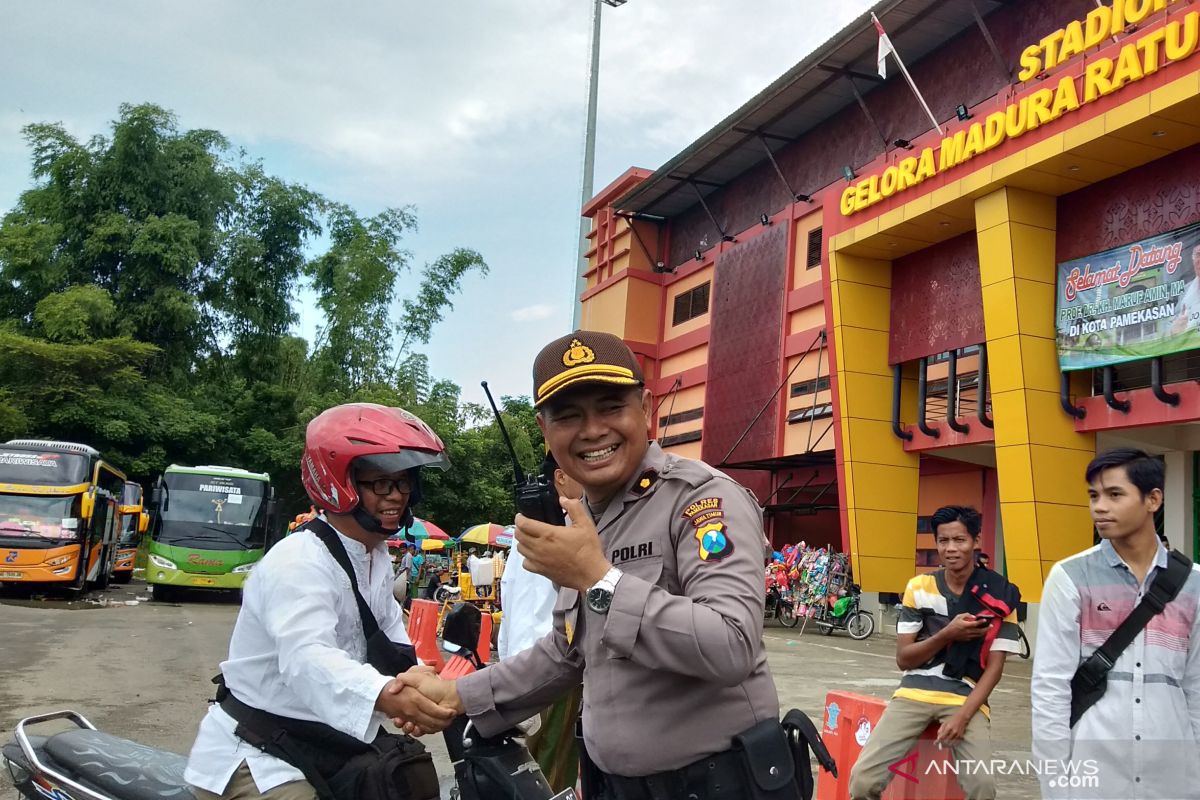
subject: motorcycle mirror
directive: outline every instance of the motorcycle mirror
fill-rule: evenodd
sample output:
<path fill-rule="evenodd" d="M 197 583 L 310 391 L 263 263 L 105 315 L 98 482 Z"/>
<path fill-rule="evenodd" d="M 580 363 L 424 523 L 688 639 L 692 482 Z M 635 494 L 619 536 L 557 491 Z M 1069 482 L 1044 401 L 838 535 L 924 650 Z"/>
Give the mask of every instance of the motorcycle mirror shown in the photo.
<path fill-rule="evenodd" d="M 446 615 L 443 628 L 443 640 L 445 644 L 454 646 L 464 653 L 474 652 L 479 643 L 481 628 L 481 611 L 471 603 L 457 603 Z"/>

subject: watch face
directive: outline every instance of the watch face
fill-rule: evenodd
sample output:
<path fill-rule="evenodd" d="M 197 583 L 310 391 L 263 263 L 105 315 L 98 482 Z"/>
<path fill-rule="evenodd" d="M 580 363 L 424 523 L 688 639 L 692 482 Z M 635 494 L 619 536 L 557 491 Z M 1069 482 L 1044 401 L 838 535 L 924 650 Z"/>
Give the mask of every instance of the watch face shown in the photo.
<path fill-rule="evenodd" d="M 613 593 L 605 588 L 598 587 L 594 587 L 587 592 L 587 602 L 589 607 L 594 611 L 598 613 L 605 613 L 608 611 L 612 601 Z"/>

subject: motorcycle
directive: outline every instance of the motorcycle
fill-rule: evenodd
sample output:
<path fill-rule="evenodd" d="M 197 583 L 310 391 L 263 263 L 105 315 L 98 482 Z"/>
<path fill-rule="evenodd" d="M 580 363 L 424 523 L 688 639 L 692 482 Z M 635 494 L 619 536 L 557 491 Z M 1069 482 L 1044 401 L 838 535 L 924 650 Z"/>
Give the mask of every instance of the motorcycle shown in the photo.
<path fill-rule="evenodd" d="M 766 576 L 766 595 L 764 609 L 764 621 L 777 618 L 785 627 L 792 628 L 797 625 L 798 619 L 795 610 L 795 606 L 786 571 L 768 569 Z"/>
<path fill-rule="evenodd" d="M 861 587 L 852 583 L 847 587 L 845 596 L 840 597 L 831 605 L 821 604 L 812 621 L 824 635 L 831 635 L 836 630 L 845 630 L 853 640 L 862 640 L 868 638 L 873 632 L 875 624 L 873 616 L 860 608 Z"/>
<path fill-rule="evenodd" d="M 32 800 L 190 800 L 192 793 L 183 778 L 187 757 L 141 744 L 100 731 L 78 712 L 66 710 L 24 718 L 17 724 L 12 741 L 2 746 L 2 758 L 20 796 Z M 457 720 L 442 733 L 454 767 L 456 785 L 451 791 L 451 800 L 577 800 L 573 788 L 555 795 L 538 766 L 522 742 L 518 730 L 510 730 L 493 737 L 482 737 L 465 717 Z M 455 678 L 485 667 L 474 651 L 480 636 L 480 611 L 465 602 L 448 613 L 443 634 L 446 650 L 451 654 L 442 675 Z M 34 735 L 29 729 L 58 719 L 74 723 L 75 728 L 49 736 Z"/>

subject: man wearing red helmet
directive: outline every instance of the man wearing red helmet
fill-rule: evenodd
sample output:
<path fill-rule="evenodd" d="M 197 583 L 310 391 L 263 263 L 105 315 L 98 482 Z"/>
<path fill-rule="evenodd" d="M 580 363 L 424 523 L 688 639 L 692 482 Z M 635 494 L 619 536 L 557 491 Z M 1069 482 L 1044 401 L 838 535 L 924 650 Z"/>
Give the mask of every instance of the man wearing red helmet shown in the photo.
<path fill-rule="evenodd" d="M 365 745 L 383 743 L 403 750 L 409 789 L 394 796 L 418 800 L 437 797 L 437 777 L 428 756 L 416 741 L 381 735 L 381 724 L 390 717 L 421 733 L 443 729 L 454 715 L 404 683 L 413 679 L 396 673 L 414 661 L 399 605 L 392 596 L 392 573 L 385 539 L 413 523 L 412 508 L 421 498 L 421 468 L 448 466 L 442 441 L 423 421 L 405 410 L 371 404 L 348 404 L 326 410 L 308 425 L 301 467 L 303 485 L 321 514 L 271 549 L 247 581 L 227 660 L 221 664 L 223 683 L 200 728 L 184 775 L 198 798 L 271 798 L 309 800 L 320 795 L 346 796 L 338 787 L 348 776 L 340 771 L 357 751 L 376 752 Z M 282 730 L 283 745 L 270 740 Z"/>

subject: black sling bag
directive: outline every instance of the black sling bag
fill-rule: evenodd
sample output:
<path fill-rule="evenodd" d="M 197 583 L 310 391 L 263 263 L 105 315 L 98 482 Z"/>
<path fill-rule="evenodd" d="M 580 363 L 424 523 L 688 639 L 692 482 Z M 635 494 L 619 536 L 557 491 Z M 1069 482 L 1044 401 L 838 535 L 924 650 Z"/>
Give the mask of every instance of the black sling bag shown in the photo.
<path fill-rule="evenodd" d="M 393 642 L 381 631 L 373 613 L 359 590 L 354 570 L 344 546 L 334 529 L 322 520 L 314 518 L 304 526 L 318 536 L 347 575 L 357 604 L 367 645 L 367 662 L 384 675 L 395 676 L 418 664 L 414 648 L 410 645 L 404 645 Z"/>
<path fill-rule="evenodd" d="M 1107 677 L 1120 655 L 1155 616 L 1163 611 L 1167 605 L 1177 597 L 1193 568 L 1192 560 L 1178 551 L 1172 550 L 1169 555 L 1168 566 L 1156 575 L 1144 597 L 1131 613 L 1096 651 L 1079 666 L 1071 681 L 1071 711 L 1070 726 L 1074 727 L 1085 712 L 1105 695 L 1107 684 Z"/>
<path fill-rule="evenodd" d="M 245 704 L 226 688 L 222 674 L 212 680 L 218 685 L 216 700 L 237 723 L 236 735 L 253 746 L 290 764 L 300 770 L 322 800 L 432 800 L 439 796 L 438 781 L 431 757 L 422 745 L 411 737 L 382 732 L 369 744 L 322 723 L 295 719 L 270 713 Z M 362 596 L 347 551 L 335 531 L 323 520 L 315 519 L 303 526 L 318 536 L 347 575 L 357 604 L 367 645 L 367 663 L 384 675 L 396 675 L 418 664 L 413 647 L 392 642 L 380 629 L 373 613 Z"/>

